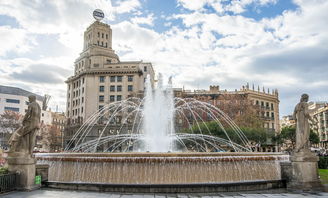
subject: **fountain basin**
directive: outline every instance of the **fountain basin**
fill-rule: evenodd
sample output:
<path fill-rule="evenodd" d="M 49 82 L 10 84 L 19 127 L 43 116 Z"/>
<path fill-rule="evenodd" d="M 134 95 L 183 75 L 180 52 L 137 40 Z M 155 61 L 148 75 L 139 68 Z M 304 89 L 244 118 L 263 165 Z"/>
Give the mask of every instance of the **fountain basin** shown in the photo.
<path fill-rule="evenodd" d="M 203 184 L 236 183 L 245 182 L 274 181 L 281 180 L 280 162 L 289 160 L 287 155 L 272 153 L 233 153 L 224 152 L 220 153 L 51 153 L 35 154 L 39 164 L 49 164 L 49 171 L 48 180 L 51 182 L 101 184 L 126 185 L 170 185 Z"/>

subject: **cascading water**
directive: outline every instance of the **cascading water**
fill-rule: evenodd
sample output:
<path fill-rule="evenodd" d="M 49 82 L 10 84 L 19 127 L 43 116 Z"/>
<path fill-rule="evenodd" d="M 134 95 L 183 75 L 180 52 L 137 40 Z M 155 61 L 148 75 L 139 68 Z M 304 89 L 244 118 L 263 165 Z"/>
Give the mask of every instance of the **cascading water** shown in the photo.
<path fill-rule="evenodd" d="M 288 161 L 288 156 L 272 153 L 254 153 L 249 151 L 247 138 L 233 121 L 219 109 L 213 105 L 190 98 L 173 98 L 171 78 L 166 88 L 163 84 L 163 76 L 159 75 L 157 86 L 153 88 L 148 78 L 146 85 L 145 99 L 132 98 L 108 104 L 90 117 L 74 135 L 66 149 L 69 153 L 36 154 L 38 163 L 49 165 L 49 181 L 69 183 L 102 183 L 126 185 L 133 184 L 163 184 L 167 185 L 212 183 L 274 181 L 281 179 L 280 161 Z M 211 135 L 210 130 L 206 123 L 210 120 L 222 129 L 221 137 Z M 234 136 L 239 138 L 241 145 L 233 142 L 223 126 L 227 126 L 234 130 Z M 131 153 L 127 151 L 142 151 L 138 153 Z M 235 151 L 230 153 L 216 151 Z M 187 133 L 183 131 L 186 127 L 189 131 Z M 201 133 L 193 133 L 194 129 Z M 180 121 L 186 125 L 181 125 Z"/>
<path fill-rule="evenodd" d="M 167 88 L 164 87 L 163 82 L 162 75 L 159 75 L 157 88 L 153 90 L 150 82 L 149 75 L 146 82 L 146 91 L 144 107 L 143 115 L 144 117 L 144 124 L 143 122 L 144 134 L 143 140 L 145 147 L 145 151 L 156 152 L 165 152 L 173 150 L 173 141 L 172 137 L 175 132 L 173 118 L 174 120 L 174 106 L 172 88 L 172 82 L 170 77 L 169 83 Z"/>

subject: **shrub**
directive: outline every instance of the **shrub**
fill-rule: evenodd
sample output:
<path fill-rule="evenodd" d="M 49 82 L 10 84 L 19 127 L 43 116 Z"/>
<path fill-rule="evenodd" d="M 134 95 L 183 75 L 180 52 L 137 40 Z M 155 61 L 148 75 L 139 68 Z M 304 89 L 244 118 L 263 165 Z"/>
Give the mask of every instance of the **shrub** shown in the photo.
<path fill-rule="evenodd" d="M 319 169 L 328 169 L 328 157 L 326 156 L 320 156 L 319 159 L 318 165 Z"/>
<path fill-rule="evenodd" d="M 7 170 L 9 169 L 5 167 L 0 167 L 0 175 L 5 174 L 6 174 L 10 171 Z"/>

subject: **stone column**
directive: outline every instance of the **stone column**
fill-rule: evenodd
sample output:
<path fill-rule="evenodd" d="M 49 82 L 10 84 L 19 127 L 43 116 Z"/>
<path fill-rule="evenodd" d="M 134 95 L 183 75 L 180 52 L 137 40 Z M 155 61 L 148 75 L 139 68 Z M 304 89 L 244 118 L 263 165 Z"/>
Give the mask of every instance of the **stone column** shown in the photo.
<path fill-rule="evenodd" d="M 308 191 L 317 190 L 322 190 L 323 188 L 319 179 L 318 174 L 318 165 L 319 157 L 315 155 L 317 154 L 311 152 L 308 148 L 292 154 L 291 157 L 291 176 L 290 180 L 287 184 L 287 187 L 291 189 L 296 189 Z"/>
<path fill-rule="evenodd" d="M 36 161 L 36 159 L 31 157 L 30 155 L 25 153 L 16 152 L 14 153 L 8 153 L 7 161 L 9 169 L 9 171 L 16 172 L 18 173 L 17 184 L 17 190 L 32 190 L 40 187 L 40 185 L 36 185 L 35 182 Z"/>

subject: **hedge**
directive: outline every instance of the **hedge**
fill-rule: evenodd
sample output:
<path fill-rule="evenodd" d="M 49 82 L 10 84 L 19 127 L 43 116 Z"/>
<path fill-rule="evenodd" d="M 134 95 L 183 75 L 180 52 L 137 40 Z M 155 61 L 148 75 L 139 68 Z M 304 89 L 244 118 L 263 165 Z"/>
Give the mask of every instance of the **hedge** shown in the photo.
<path fill-rule="evenodd" d="M 318 165 L 319 169 L 328 169 L 328 156 L 320 156 L 319 159 Z"/>

